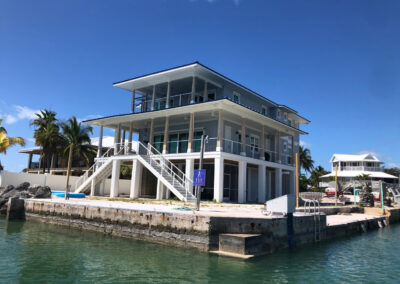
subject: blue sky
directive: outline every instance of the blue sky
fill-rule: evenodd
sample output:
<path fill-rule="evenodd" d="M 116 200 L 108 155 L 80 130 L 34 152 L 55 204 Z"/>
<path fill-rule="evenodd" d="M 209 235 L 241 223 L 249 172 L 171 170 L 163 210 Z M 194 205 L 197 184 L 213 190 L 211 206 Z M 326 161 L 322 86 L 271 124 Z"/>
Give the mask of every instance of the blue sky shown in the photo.
<path fill-rule="evenodd" d="M 264 1 L 248 0 L 116 1 L 9 1 L 1 0 L 0 5 L 0 116 L 6 117 L 5 125 L 11 136 L 22 136 L 28 139 L 28 146 L 32 146 L 33 129 L 28 124 L 35 110 L 48 108 L 57 112 L 61 119 L 74 115 L 81 119 L 129 112 L 130 93 L 113 87 L 113 82 L 198 60 L 204 64 L 276 102 L 290 106 L 312 122 L 303 129 L 311 134 L 300 138 L 309 149 L 316 163 L 328 168 L 330 156 L 334 153 L 346 153 L 375 152 L 389 166 L 400 165 L 400 110 L 400 1 Z M 18 154 L 16 146 L 0 159 L 7 170 L 19 171 L 27 165 L 27 155 Z"/>

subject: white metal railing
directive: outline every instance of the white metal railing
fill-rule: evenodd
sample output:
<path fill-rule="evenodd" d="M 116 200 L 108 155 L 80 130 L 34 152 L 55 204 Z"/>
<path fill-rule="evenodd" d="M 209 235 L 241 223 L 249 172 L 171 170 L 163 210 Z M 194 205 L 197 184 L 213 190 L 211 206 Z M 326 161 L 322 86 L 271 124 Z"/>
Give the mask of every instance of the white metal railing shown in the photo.
<path fill-rule="evenodd" d="M 188 193 L 193 194 L 190 191 L 190 187 L 193 183 L 192 178 L 188 177 L 177 167 L 154 147 L 150 144 L 149 142 L 147 146 L 142 143 L 138 141 L 139 151 L 139 155 L 149 156 L 149 162 L 152 167 L 157 166 L 161 167 L 161 176 L 165 173 L 171 176 L 172 180 L 172 186 L 176 183 L 180 184 L 185 190 L 185 197 L 187 201 Z"/>
<path fill-rule="evenodd" d="M 176 107 L 180 106 L 187 105 L 190 103 L 191 92 L 186 92 L 188 93 L 183 93 L 170 96 L 170 103 L 169 107 Z M 142 98 L 138 98 L 137 100 L 139 101 L 140 111 L 141 112 L 151 111 L 152 103 L 152 99 L 148 99 L 146 100 Z M 165 109 L 167 104 L 166 97 L 165 95 L 165 97 L 157 98 L 154 101 L 154 110 L 156 110 Z"/>

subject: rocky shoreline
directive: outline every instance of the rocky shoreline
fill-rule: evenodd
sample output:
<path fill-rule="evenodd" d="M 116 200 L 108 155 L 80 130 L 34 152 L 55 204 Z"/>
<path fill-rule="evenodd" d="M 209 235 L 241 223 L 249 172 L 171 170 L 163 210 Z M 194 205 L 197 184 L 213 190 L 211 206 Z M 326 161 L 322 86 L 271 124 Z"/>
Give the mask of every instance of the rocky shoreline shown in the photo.
<path fill-rule="evenodd" d="M 40 198 L 51 198 L 51 191 L 50 187 L 46 186 L 35 185 L 31 186 L 29 182 L 24 182 L 16 187 L 9 185 L 4 188 L 0 188 L 0 215 L 7 215 L 7 205 L 10 198 L 17 197 L 21 199 Z"/>

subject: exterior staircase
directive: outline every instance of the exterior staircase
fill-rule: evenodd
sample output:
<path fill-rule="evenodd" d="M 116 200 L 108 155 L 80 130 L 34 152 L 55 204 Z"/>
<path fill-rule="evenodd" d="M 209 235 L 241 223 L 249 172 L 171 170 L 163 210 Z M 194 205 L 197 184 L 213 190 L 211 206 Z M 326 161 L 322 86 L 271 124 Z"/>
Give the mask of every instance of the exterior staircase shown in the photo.
<path fill-rule="evenodd" d="M 172 193 L 182 201 L 191 202 L 196 202 L 196 197 L 192 194 L 193 181 L 189 178 L 178 168 L 154 147 L 149 144 L 146 146 L 140 142 L 138 142 L 139 146 L 138 153 L 133 154 L 138 161 L 160 180 Z M 119 156 L 129 152 L 125 149 L 129 147 L 127 143 L 124 144 L 113 148 L 118 149 L 120 151 L 115 151 L 116 155 L 110 155 L 110 150 L 105 153 L 102 157 L 97 159 L 93 166 L 83 175 L 80 177 L 75 186 L 75 193 L 88 192 L 92 186 L 92 181 L 94 181 L 94 187 L 112 174 L 112 161 Z"/>

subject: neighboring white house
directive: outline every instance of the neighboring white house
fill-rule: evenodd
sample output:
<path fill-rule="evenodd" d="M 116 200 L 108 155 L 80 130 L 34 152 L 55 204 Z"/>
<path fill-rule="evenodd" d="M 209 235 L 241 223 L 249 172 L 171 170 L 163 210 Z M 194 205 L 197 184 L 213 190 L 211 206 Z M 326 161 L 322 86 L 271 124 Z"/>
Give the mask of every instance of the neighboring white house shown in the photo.
<path fill-rule="evenodd" d="M 398 181 L 398 177 L 388 174 L 384 172 L 383 163 L 375 156 L 371 154 L 354 155 L 340 154 L 334 154 L 330 160 L 332 172 L 326 175 L 320 177 L 321 182 L 328 181 L 330 177 L 335 177 L 337 166 L 337 174 L 338 178 L 344 181 L 352 181 L 361 175 L 367 175 L 373 180 L 381 180 L 386 182 L 393 183 Z"/>

